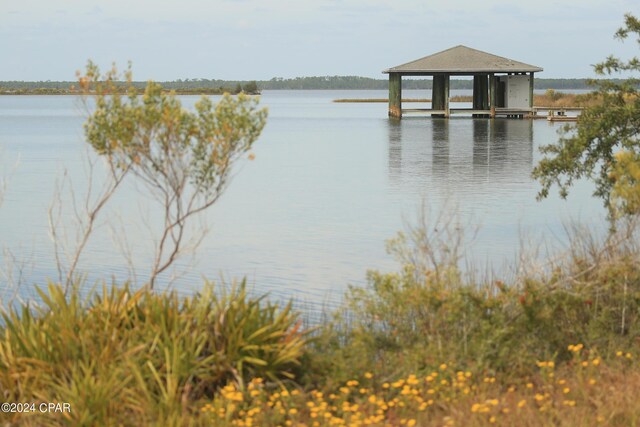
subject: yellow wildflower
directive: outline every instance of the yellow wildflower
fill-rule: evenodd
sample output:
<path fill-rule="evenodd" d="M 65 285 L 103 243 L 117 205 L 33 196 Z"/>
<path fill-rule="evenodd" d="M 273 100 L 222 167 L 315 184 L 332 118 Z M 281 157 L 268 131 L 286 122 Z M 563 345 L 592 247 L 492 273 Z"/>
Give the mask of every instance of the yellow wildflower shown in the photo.
<path fill-rule="evenodd" d="M 399 388 L 403 386 L 405 381 L 401 379 L 402 380 L 395 381 L 397 382 L 392 383 L 392 386 L 395 388 Z"/>

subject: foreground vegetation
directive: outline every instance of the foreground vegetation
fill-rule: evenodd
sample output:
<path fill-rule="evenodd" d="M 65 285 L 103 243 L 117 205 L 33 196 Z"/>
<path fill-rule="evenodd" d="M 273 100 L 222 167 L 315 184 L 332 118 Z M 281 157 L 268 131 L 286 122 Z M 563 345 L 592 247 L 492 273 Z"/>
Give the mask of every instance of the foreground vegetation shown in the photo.
<path fill-rule="evenodd" d="M 390 243 L 389 249 L 403 265 L 399 272 L 370 272 L 367 288 L 352 288 L 345 298 L 345 306 L 327 316 L 335 320 L 311 329 L 289 305 L 279 306 L 248 292 L 243 284 L 224 288 L 208 284 L 194 297 L 107 285 L 85 296 L 76 285 L 65 295 L 64 286 L 52 284 L 40 292 L 41 304 L 6 310 L 0 330 L 0 392 L 5 402 L 70 402 L 71 413 L 4 413 L 0 419 L 6 425 L 376 425 L 514 425 L 635 425 L 640 422 L 640 409 L 633 392 L 640 378 L 640 253 L 637 224 L 629 220 L 601 244 L 581 231 L 573 236 L 571 250 L 562 261 L 521 275 L 511 282 L 466 280 L 458 266 L 461 249 L 448 243 L 462 241 L 454 223 L 412 228 Z"/>

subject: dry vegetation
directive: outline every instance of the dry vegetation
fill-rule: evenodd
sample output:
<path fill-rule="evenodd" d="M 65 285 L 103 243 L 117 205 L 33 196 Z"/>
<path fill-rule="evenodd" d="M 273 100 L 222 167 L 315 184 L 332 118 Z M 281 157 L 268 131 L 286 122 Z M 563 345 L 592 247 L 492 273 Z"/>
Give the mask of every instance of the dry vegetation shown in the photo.
<path fill-rule="evenodd" d="M 385 98 L 373 98 L 353 99 L 345 98 L 343 99 L 336 99 L 332 101 L 335 103 L 387 103 L 389 99 Z M 431 99 L 415 98 L 409 98 L 405 99 L 402 99 L 402 102 L 431 102 Z"/>
<path fill-rule="evenodd" d="M 596 105 L 600 102 L 599 98 L 593 94 L 570 94 L 556 91 L 551 88 L 541 95 L 534 95 L 534 107 L 557 108 L 581 108 L 590 107 Z M 381 98 L 372 98 L 370 99 L 337 99 L 333 102 L 340 103 L 386 103 L 389 99 Z M 463 96 L 457 95 L 450 97 L 450 102 L 457 103 L 469 103 L 473 100 L 472 96 Z M 420 102 L 424 103 L 431 102 L 431 99 L 412 98 L 402 99 L 402 102 Z"/>
<path fill-rule="evenodd" d="M 534 95 L 534 106 L 538 107 L 569 108 L 582 108 L 594 106 L 601 102 L 599 98 L 595 95 L 590 93 L 588 94 L 570 94 L 554 91 L 556 90 L 549 89 L 542 95 Z"/>

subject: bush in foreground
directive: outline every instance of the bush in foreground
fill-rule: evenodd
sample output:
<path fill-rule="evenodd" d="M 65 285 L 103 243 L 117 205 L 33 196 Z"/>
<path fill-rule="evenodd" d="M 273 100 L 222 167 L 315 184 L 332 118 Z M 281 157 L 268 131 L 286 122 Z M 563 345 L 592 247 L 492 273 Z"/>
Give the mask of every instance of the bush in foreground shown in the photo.
<path fill-rule="evenodd" d="M 289 305 L 281 309 L 261 298 L 250 297 L 243 284 L 217 295 L 209 284 L 201 293 L 189 298 L 181 298 L 175 293 L 156 294 L 147 289 L 137 290 L 104 286 L 102 290 L 83 298 L 77 287 L 66 297 L 61 286 L 49 285 L 48 292 L 39 292 L 44 304 L 36 308 L 25 307 L 3 314 L 4 324 L 0 329 L 0 395 L 3 402 L 65 402 L 71 404 L 72 412 L 65 417 L 59 414 L 2 414 L 10 421 L 27 425 L 144 425 L 161 421 L 170 424 L 189 416 L 195 402 L 212 396 L 216 390 L 231 381 L 240 386 L 258 376 L 278 385 L 292 378 L 291 373 L 302 353 L 306 338 L 299 328 L 299 320 Z"/>
<path fill-rule="evenodd" d="M 390 247 L 403 266 L 398 273 L 369 272 L 369 287 L 352 288 L 346 297 L 347 306 L 332 325 L 323 328 L 307 357 L 306 379 L 313 385 L 334 381 L 341 382 L 367 371 L 391 378 L 433 370 L 444 360 L 461 368 L 516 377 L 532 374 L 531 368 L 539 360 L 569 361 L 573 357 L 567 346 L 576 343 L 582 343 L 608 357 L 619 349 L 636 347 L 640 338 L 640 266 L 639 229 L 634 219 L 619 225 L 619 230 L 601 241 L 584 230 L 576 230 L 571 237 L 571 247 L 566 257 L 548 264 L 546 268 L 523 274 L 510 283 L 494 280 L 479 282 L 464 278 L 459 265 L 461 248 L 453 246 L 464 239 L 455 236 L 459 229 L 454 223 L 425 224 L 402 234 Z"/>

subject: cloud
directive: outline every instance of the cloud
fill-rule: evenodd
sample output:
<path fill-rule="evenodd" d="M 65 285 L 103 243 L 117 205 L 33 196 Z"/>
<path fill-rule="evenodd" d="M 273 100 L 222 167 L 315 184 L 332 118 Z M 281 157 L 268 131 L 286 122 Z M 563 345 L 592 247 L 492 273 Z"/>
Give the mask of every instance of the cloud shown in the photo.
<path fill-rule="evenodd" d="M 381 69 L 460 44 L 543 66 L 550 77 L 580 76 L 591 75 L 590 65 L 621 49 L 621 44 L 612 40 L 612 35 L 622 22 L 622 15 L 633 6 L 629 0 L 596 1 L 592 0 L 541 0 L 535 3 L 510 3 L 503 0 L 451 0 L 438 6 L 422 0 L 272 0 L 268 1 L 246 0 L 67 0 L 63 3 L 46 0 L 21 0 L 12 4 L 11 11 L 0 12 L 0 48 L 4 58 L 0 68 L 0 79 L 20 78 L 25 69 L 40 79 L 65 78 L 90 57 L 104 62 L 133 60 L 135 69 L 147 77 L 167 79 L 200 76 L 259 79 L 280 75 L 354 74 L 378 76 Z M 622 57 L 633 48 L 623 46 Z M 7 64 L 25 64 L 20 70 Z"/>

